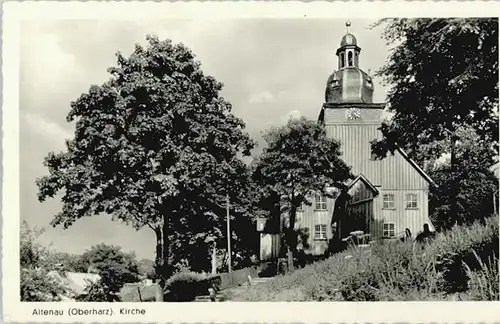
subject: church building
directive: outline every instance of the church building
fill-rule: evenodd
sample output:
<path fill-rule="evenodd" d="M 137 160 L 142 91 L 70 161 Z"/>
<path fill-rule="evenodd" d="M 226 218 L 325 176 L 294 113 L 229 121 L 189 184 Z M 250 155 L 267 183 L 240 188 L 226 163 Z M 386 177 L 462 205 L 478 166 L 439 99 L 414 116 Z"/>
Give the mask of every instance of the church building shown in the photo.
<path fill-rule="evenodd" d="M 428 199 L 429 186 L 434 185 L 430 177 L 400 149 L 382 159 L 375 159 L 371 152 L 371 140 L 381 138 L 380 126 L 383 120 L 384 103 L 373 103 L 374 84 L 371 77 L 358 67 L 361 61 L 361 49 L 358 45 L 356 37 L 348 31 L 341 39 L 340 46 L 336 52 L 338 59 L 338 69 L 331 74 L 327 81 L 325 93 L 325 101 L 319 113 L 319 122 L 326 128 L 327 136 L 340 142 L 341 158 L 350 166 L 355 179 L 348 183 L 347 194 L 341 195 L 334 199 L 318 193 L 311 206 L 303 206 L 297 213 L 297 221 L 295 227 L 299 233 L 299 246 L 306 254 L 319 255 L 326 253 L 333 242 L 338 242 L 354 231 L 363 231 L 372 240 L 397 238 L 410 234 L 414 237 L 427 226 L 432 232 L 434 228 L 429 218 Z M 275 254 L 277 242 L 268 233 L 261 233 L 261 258 L 268 259 Z"/>

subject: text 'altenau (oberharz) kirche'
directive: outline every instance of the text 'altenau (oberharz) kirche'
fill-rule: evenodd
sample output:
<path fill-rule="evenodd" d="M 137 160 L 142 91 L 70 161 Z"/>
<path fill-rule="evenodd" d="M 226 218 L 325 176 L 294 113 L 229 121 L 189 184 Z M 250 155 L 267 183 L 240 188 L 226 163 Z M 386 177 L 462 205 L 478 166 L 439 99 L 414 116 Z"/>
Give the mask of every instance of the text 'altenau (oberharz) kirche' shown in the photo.
<path fill-rule="evenodd" d="M 321 194 L 315 196 L 312 206 L 303 206 L 297 211 L 296 229 L 305 235 L 299 235 L 298 249 L 309 255 L 321 255 L 327 252 L 332 243 L 340 241 L 354 231 L 364 231 L 368 240 L 402 237 L 411 233 L 415 234 L 425 229 L 433 231 L 434 228 L 429 218 L 428 197 L 429 186 L 433 185 L 432 179 L 400 149 L 383 159 L 375 159 L 371 151 L 371 141 L 382 137 L 379 128 L 383 119 L 382 113 L 386 103 L 373 103 L 374 87 L 370 76 L 359 68 L 361 50 L 354 35 L 348 32 L 342 37 L 340 45 L 336 52 L 338 59 L 338 69 L 331 74 L 326 84 L 325 101 L 320 111 L 318 122 L 325 126 L 327 135 L 341 143 L 342 159 L 349 165 L 355 178 L 348 183 L 346 194 L 337 194 L 335 199 Z M 278 255 L 281 244 L 279 232 L 283 229 L 283 220 L 272 222 L 277 226 L 269 226 L 269 221 L 260 220 L 257 225 L 260 232 L 260 248 L 261 260 L 268 260 Z"/>

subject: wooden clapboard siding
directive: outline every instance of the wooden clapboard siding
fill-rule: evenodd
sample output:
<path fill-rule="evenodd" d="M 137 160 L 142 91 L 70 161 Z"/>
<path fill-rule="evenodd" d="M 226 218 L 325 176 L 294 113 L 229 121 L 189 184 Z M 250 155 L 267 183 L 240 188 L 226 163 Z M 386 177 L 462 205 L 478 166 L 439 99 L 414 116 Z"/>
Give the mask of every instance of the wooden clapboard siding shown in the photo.
<path fill-rule="evenodd" d="M 383 222 L 390 222 L 395 224 L 395 230 L 396 234 L 403 234 L 406 228 L 409 228 L 414 238 L 418 232 L 422 231 L 424 224 L 429 224 L 430 230 L 435 230 L 428 216 L 428 195 L 427 190 L 415 190 L 411 189 L 391 190 L 382 189 L 378 197 L 374 199 L 374 206 L 375 211 L 374 220 L 371 225 L 370 231 L 373 238 L 382 237 L 383 231 Z M 383 209 L 383 195 L 388 193 L 394 195 L 395 209 Z M 411 194 L 417 194 L 418 208 L 416 209 L 406 209 L 406 194 Z"/>
<path fill-rule="evenodd" d="M 334 199 L 327 198 L 327 210 L 323 211 L 315 210 L 315 205 L 313 202 L 312 206 L 303 206 L 301 211 L 297 212 L 297 216 L 295 228 L 300 232 L 304 232 L 306 241 L 299 244 L 298 248 L 304 250 L 304 252 L 316 255 L 324 253 L 328 247 L 328 242 L 332 237 L 331 219 L 332 217 L 334 205 Z M 314 225 L 326 225 L 327 235 L 327 240 L 314 240 Z"/>
<path fill-rule="evenodd" d="M 382 170 L 381 165 L 382 160 L 372 160 L 370 141 L 380 136 L 378 128 L 379 124 L 327 124 L 326 127 L 327 136 L 340 142 L 341 146 L 340 149 L 342 153 L 341 157 L 347 165 L 351 166 L 354 175 L 361 173 L 375 185 L 382 185 L 382 178 L 381 174 Z"/>
<path fill-rule="evenodd" d="M 382 178 L 381 185 L 385 190 L 414 189 L 428 190 L 429 184 L 421 174 L 403 157 L 399 151 L 395 151 L 394 155 L 389 155 L 380 161 L 383 176 Z"/>

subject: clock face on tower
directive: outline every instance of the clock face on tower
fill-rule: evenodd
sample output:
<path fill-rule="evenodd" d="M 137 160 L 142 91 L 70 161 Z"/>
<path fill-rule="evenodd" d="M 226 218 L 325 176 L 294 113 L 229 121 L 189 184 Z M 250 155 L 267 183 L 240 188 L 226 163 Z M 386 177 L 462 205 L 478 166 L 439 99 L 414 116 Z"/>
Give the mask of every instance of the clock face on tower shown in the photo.
<path fill-rule="evenodd" d="M 351 108 L 347 110 L 347 118 L 350 120 L 355 120 L 360 118 L 361 116 L 361 114 L 360 109 L 356 108 Z"/>

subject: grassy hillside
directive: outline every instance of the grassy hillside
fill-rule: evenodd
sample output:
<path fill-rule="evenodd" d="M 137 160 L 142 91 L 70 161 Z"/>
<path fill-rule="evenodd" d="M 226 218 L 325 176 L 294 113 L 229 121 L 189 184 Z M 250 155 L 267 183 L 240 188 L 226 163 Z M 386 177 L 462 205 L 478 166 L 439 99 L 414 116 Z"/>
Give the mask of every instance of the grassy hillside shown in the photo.
<path fill-rule="evenodd" d="M 234 296 L 227 296 L 228 300 L 239 301 L 330 301 L 345 300 L 349 301 L 436 300 L 499 300 L 498 254 L 499 250 L 499 217 L 490 217 L 482 224 L 478 223 L 465 227 L 456 227 L 446 233 L 438 234 L 434 240 L 426 244 L 410 242 L 387 242 L 373 246 L 369 252 L 353 249 L 336 255 L 326 260 L 310 265 L 286 275 L 280 276 L 264 284 L 248 288 L 245 292 Z"/>

